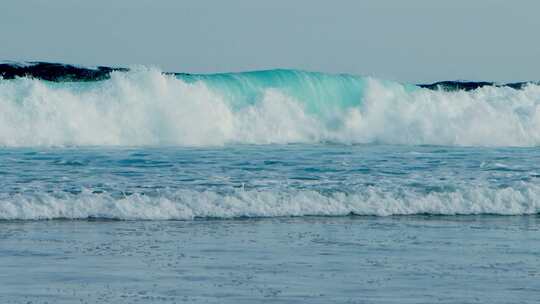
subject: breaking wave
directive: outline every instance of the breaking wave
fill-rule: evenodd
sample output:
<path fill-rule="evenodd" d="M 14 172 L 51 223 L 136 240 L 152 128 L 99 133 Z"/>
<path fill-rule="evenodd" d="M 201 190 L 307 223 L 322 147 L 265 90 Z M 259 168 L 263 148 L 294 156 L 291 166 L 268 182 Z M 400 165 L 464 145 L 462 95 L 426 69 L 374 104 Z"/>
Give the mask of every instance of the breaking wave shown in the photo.
<path fill-rule="evenodd" d="M 135 194 L 119 197 L 105 193 L 93 193 L 89 189 L 77 194 L 60 193 L 16 194 L 9 197 L 0 198 L 0 220 L 72 219 L 86 219 L 91 218 L 133 220 L 187 220 L 202 218 L 278 217 L 283 216 L 320 216 L 373 215 L 378 216 L 423 214 L 440 215 L 476 215 L 481 214 L 504 215 L 540 214 L 540 186 L 531 184 L 523 183 L 515 187 L 495 188 L 476 186 L 448 192 L 419 193 L 405 188 L 395 192 L 390 192 L 374 187 L 368 187 L 356 193 L 337 192 L 333 193 L 325 193 L 309 190 L 258 190 L 240 190 L 230 193 L 222 193 L 211 191 L 177 190 L 154 196 Z"/>
<path fill-rule="evenodd" d="M 107 74 L 96 81 L 56 82 L 26 77 L 14 77 L 0 81 L 0 145 L 7 147 L 36 146 L 144 146 L 151 145 L 206 146 L 233 144 L 271 144 L 332 142 L 348 144 L 363 143 L 377 143 L 419 145 L 507 146 L 540 146 L 540 86 L 530 83 L 519 87 L 487 85 L 468 90 L 445 90 L 443 86 L 435 90 L 427 85 L 420 86 L 349 75 L 336 75 L 288 70 L 282 70 L 206 75 L 180 74 L 165 74 L 156 69 L 142 67 L 129 70 L 96 70 Z"/>

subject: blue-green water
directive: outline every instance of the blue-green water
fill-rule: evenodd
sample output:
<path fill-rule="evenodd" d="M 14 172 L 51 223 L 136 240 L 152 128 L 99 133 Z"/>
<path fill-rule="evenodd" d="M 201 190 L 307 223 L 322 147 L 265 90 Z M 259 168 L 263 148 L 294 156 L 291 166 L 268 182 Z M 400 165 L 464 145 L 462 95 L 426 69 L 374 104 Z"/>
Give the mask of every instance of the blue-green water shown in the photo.
<path fill-rule="evenodd" d="M 247 104 L 255 104 L 261 100 L 266 90 L 273 89 L 279 90 L 283 94 L 305 103 L 308 112 L 321 114 L 333 107 L 338 108 L 348 108 L 358 105 L 361 101 L 367 86 L 368 78 L 351 75 L 333 75 L 320 73 L 289 70 L 269 70 L 240 73 L 230 73 L 206 75 L 202 74 L 179 74 L 178 78 L 189 83 L 203 82 L 213 90 L 217 91 L 236 107 L 241 107 Z M 412 90 L 415 86 L 408 86 Z"/>

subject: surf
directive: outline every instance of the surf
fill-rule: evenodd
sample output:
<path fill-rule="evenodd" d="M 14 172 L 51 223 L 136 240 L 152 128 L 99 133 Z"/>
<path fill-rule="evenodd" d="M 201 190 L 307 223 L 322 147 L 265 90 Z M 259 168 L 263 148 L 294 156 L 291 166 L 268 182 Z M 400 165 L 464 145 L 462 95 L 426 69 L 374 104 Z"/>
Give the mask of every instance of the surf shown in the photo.
<path fill-rule="evenodd" d="M 232 144 L 260 144 L 323 143 L 355 144 L 374 143 L 416 145 L 482 146 L 502 146 L 531 147 L 540 145 L 540 86 L 534 83 L 499 85 L 490 82 L 463 85 L 449 82 L 425 85 L 406 84 L 369 77 L 341 74 L 330 74 L 292 70 L 273 70 L 237 73 L 209 74 L 165 73 L 156 68 L 138 67 L 127 69 L 101 67 L 87 68 L 60 65 L 53 68 L 37 64 L 4 64 L 0 70 L 4 78 L 0 82 L 0 145 L 6 147 L 51 146 L 216 146 Z M 14 68 L 8 74 L 6 66 Z"/>
<path fill-rule="evenodd" d="M 527 215 L 540 213 L 540 189 L 537 185 L 524 183 L 515 188 L 467 187 L 450 192 L 419 193 L 411 190 L 393 193 L 376 187 L 369 187 L 353 193 L 337 192 L 325 194 L 314 190 L 247 190 L 241 189 L 226 193 L 211 191 L 199 191 L 180 189 L 163 193 L 159 196 L 152 196 L 136 193 L 120 197 L 107 193 L 94 193 L 86 188 L 78 194 L 62 193 L 50 193 L 18 194 L 0 199 L 0 220 L 84 219 L 155 220 L 186 220 L 216 218 L 228 219 L 233 218 L 280 217 L 301 216 L 341 216 L 354 215 L 377 216 L 430 214 L 429 215 Z"/>

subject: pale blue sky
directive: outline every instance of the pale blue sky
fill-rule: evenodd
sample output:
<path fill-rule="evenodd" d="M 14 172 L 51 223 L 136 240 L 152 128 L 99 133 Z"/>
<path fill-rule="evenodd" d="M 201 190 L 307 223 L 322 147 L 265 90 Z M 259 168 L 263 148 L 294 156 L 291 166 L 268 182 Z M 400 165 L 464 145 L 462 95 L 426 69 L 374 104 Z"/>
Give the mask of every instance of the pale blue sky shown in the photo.
<path fill-rule="evenodd" d="M 327 72 L 345 72 L 415 82 L 449 79 L 467 79 L 505 81 L 540 80 L 540 1 L 528 0 L 509 1 L 497 0 L 408 0 L 349 0 L 320 1 L 310 0 L 187 0 L 183 1 L 131 0 L 50 0 L 2 0 L 0 7 L 0 60 L 46 60 L 91 65 L 120 65 L 139 64 L 156 65 L 168 71 L 203 72 L 237 71 L 272 68 L 295 68 Z"/>

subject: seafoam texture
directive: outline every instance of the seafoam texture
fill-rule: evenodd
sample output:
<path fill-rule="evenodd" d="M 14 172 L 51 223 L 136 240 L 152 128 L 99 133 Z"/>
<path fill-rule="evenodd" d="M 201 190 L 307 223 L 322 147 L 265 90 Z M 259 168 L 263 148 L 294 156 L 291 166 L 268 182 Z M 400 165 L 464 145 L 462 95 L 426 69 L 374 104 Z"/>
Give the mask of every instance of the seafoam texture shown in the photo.
<path fill-rule="evenodd" d="M 540 86 L 532 84 L 518 90 L 507 87 L 488 86 L 471 91 L 437 91 L 371 78 L 346 75 L 331 75 L 288 70 L 267 71 L 233 74 L 166 76 L 156 69 L 139 68 L 128 72 L 113 72 L 109 80 L 89 82 L 50 82 L 26 78 L 0 81 L 0 145 L 7 147 L 36 146 L 136 146 L 145 145 L 212 146 L 236 143 L 251 144 L 336 142 L 341 143 L 376 143 L 422 145 L 495 146 L 536 146 L 540 144 Z"/>

